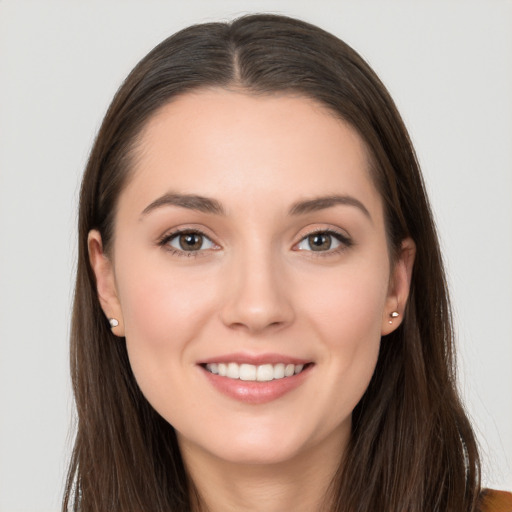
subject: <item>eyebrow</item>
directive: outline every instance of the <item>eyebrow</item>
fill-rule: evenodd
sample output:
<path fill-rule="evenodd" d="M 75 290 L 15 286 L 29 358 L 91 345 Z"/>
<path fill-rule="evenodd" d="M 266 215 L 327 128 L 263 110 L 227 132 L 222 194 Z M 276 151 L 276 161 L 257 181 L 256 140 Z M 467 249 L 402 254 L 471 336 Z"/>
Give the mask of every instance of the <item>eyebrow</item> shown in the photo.
<path fill-rule="evenodd" d="M 193 194 L 167 193 L 153 201 L 143 210 L 142 215 L 146 215 L 156 209 L 166 206 L 176 206 L 201 212 L 218 215 L 226 215 L 225 211 L 221 203 L 215 199 Z M 358 208 L 370 221 L 372 220 L 369 212 L 362 202 L 352 196 L 346 195 L 329 195 L 306 200 L 301 200 L 294 203 L 289 210 L 289 215 L 296 216 L 318 211 L 323 210 L 338 205 L 344 205 Z"/>
<path fill-rule="evenodd" d="M 302 200 L 294 203 L 290 209 L 289 215 L 301 215 L 329 208 L 338 205 L 345 205 L 358 208 L 371 222 L 372 218 L 368 210 L 361 201 L 352 196 L 346 195 L 330 195 L 306 200 Z"/>
<path fill-rule="evenodd" d="M 158 208 L 165 206 L 176 206 L 201 212 L 219 215 L 225 215 L 225 211 L 220 202 L 214 199 L 192 194 L 166 193 L 151 203 L 143 210 L 142 215 L 145 215 Z"/>

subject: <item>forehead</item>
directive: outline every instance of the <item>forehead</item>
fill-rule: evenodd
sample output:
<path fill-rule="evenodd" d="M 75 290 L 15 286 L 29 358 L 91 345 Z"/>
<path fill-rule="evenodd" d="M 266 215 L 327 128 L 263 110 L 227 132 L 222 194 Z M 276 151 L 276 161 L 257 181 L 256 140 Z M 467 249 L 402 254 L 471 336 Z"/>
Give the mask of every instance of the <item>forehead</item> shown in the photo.
<path fill-rule="evenodd" d="M 371 179 L 366 147 L 358 133 L 347 123 L 337 117 L 327 108 L 313 100 L 302 96 L 282 95 L 253 95 L 219 89 L 208 89 L 182 95 L 163 107 L 149 120 L 141 134 L 134 160 L 133 171 L 127 192 L 137 190 L 137 196 L 149 201 L 167 190 L 213 196 L 226 203 L 262 201 L 285 205 L 299 198 L 340 193 L 360 196 L 380 207 L 380 199 Z M 270 201 L 276 197 L 281 201 Z"/>

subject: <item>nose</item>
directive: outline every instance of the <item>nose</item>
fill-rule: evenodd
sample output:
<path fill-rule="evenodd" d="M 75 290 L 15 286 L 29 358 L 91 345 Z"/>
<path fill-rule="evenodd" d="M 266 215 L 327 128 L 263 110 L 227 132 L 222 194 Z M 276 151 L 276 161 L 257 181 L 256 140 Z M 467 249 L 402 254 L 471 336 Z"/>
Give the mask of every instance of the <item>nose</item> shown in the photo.
<path fill-rule="evenodd" d="M 230 328 L 249 332 L 254 335 L 265 332 L 278 330 L 292 323 L 295 317 L 289 289 L 283 268 L 279 264 L 276 258 L 272 258 L 271 252 L 268 248 L 265 255 L 258 251 L 232 262 L 226 281 L 226 296 L 221 312 L 221 318 L 224 324 Z"/>

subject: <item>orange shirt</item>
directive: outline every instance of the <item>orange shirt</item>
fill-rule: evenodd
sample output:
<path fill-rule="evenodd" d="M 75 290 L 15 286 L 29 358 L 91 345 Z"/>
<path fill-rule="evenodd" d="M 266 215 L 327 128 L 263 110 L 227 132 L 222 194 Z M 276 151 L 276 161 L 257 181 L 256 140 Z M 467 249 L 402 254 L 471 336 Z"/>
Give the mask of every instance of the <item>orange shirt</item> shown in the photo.
<path fill-rule="evenodd" d="M 482 491 L 480 498 L 480 508 L 481 512 L 512 512 L 512 493 L 503 491 L 497 491 L 489 489 L 486 489 Z"/>

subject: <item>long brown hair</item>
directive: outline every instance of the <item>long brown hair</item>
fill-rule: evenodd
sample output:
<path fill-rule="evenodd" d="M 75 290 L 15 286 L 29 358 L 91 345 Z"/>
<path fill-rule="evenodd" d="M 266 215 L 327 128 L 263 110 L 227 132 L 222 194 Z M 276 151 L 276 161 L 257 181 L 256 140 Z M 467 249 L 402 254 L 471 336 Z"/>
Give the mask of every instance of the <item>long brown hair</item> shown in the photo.
<path fill-rule="evenodd" d="M 332 484 L 332 511 L 359 512 L 445 511 L 474 512 L 480 487 L 480 465 L 475 439 L 456 390 L 454 352 L 449 300 L 439 245 L 419 167 L 408 133 L 392 100 L 382 83 L 361 57 L 345 43 L 317 27 L 295 19 L 267 14 L 246 16 L 229 23 L 210 23 L 188 27 L 162 42 L 138 64 L 123 83 L 108 110 L 90 155 L 81 189 L 79 219 L 79 251 L 71 337 L 71 369 L 78 416 L 76 438 L 62 510 L 181 512 L 189 511 L 193 484 L 188 482 L 174 431 L 150 406 L 138 388 L 129 364 L 124 342 L 112 335 L 99 303 L 87 248 L 88 231 L 99 229 L 107 253 L 113 240 L 116 203 L 129 178 L 133 151 L 144 125 L 157 110 L 177 96 L 200 87 L 236 88 L 249 94 L 294 93 L 318 100 L 355 128 L 366 144 L 371 159 L 373 176 L 384 202 L 388 241 L 392 255 L 408 235 L 415 241 L 417 249 L 409 300 L 401 327 L 382 339 L 377 367 L 367 390 L 354 411 L 351 440 Z"/>

